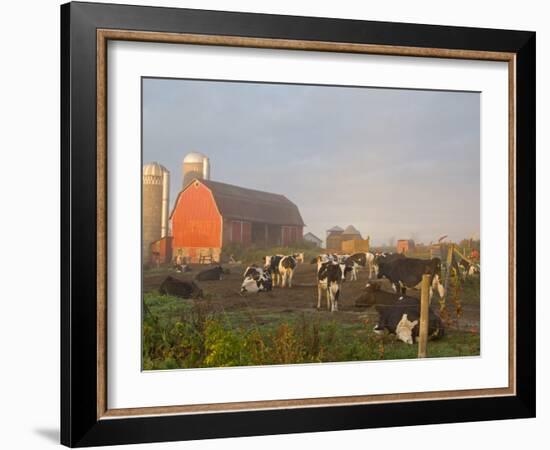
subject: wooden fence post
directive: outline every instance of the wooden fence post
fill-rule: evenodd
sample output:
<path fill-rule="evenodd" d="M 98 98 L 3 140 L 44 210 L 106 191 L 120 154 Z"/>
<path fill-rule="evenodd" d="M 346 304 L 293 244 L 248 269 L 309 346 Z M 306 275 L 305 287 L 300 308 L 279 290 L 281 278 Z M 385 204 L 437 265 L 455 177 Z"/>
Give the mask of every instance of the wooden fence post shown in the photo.
<path fill-rule="evenodd" d="M 427 354 L 428 327 L 429 317 L 429 301 L 430 279 L 430 275 L 426 274 L 422 278 L 421 290 L 420 311 L 419 335 L 418 348 L 418 358 L 425 358 Z"/>
<path fill-rule="evenodd" d="M 446 260 L 446 265 L 444 285 L 445 294 L 444 297 L 446 297 L 448 291 L 450 278 L 451 268 L 453 257 L 454 248 L 454 244 L 449 244 Z M 445 299 L 440 299 L 440 308 L 442 311 L 445 307 Z"/>

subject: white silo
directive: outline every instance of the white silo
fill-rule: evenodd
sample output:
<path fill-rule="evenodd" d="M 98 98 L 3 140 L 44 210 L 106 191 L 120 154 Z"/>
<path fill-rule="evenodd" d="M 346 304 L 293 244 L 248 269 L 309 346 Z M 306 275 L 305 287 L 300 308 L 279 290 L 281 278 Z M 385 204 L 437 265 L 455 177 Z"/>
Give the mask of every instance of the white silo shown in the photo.
<path fill-rule="evenodd" d="M 183 183 L 182 187 L 185 187 L 188 183 L 194 179 L 203 179 L 210 180 L 210 165 L 209 158 L 201 153 L 195 152 L 191 152 L 184 157 L 182 170 L 183 174 Z"/>
<path fill-rule="evenodd" d="M 143 262 L 150 262 L 151 256 L 150 249 L 151 243 L 159 239 L 168 235 L 169 197 L 169 171 L 163 166 L 156 162 L 153 162 L 148 164 L 144 165 L 142 174 L 143 190 L 142 205 L 143 209 L 142 216 L 143 232 L 142 236 L 143 252 Z"/>

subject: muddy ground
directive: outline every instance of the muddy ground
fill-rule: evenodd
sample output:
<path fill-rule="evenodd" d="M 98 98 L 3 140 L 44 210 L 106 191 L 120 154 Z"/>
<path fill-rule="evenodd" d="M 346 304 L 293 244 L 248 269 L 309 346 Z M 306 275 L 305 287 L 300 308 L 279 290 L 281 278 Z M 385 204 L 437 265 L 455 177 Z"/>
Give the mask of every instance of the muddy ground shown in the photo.
<path fill-rule="evenodd" d="M 224 276 L 223 280 L 198 282 L 205 294 L 205 301 L 209 301 L 214 306 L 227 312 L 253 311 L 260 316 L 284 318 L 286 316 L 294 316 L 302 312 L 309 313 L 315 311 L 317 305 L 316 266 L 306 263 L 297 265 L 294 275 L 292 288 L 276 287 L 270 292 L 241 296 L 240 288 L 245 267 L 239 264 L 223 266 L 231 272 Z M 377 314 L 374 308 L 356 307 L 355 301 L 368 281 L 368 271 L 360 270 L 357 281 L 347 281 L 343 284 L 339 301 L 339 311 L 334 313 L 326 312 L 326 299 L 322 297 L 322 311 L 333 320 L 349 323 L 356 323 L 366 318 L 377 320 Z M 447 303 L 451 321 L 449 324 L 450 328 L 479 330 L 479 294 L 469 289 L 464 289 L 460 295 L 462 315 L 457 323 L 455 309 L 450 291 Z M 144 292 L 155 292 L 166 276 L 170 275 L 181 280 L 193 280 L 198 272 L 209 266 L 192 265 L 192 272 L 181 274 L 168 267 L 144 271 L 143 284 Z M 406 294 L 418 297 L 420 292 L 410 288 Z M 432 304 L 437 307 L 438 296 L 435 295 Z M 385 289 L 390 290 L 387 282 L 383 280 Z"/>

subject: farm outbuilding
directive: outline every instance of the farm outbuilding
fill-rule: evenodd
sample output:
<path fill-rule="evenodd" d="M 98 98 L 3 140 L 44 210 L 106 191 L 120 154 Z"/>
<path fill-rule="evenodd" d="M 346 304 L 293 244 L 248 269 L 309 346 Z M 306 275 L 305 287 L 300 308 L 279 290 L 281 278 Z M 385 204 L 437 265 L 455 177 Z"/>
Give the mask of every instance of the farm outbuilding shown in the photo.
<path fill-rule="evenodd" d="M 313 244 L 317 247 L 321 247 L 323 241 L 311 232 L 307 232 L 303 237 L 304 241 L 305 241 L 309 242 Z"/>
<path fill-rule="evenodd" d="M 363 241 L 362 237 L 359 231 L 353 226 L 349 225 L 346 229 L 342 229 L 341 227 L 337 226 L 333 227 L 327 231 L 327 249 L 330 249 L 331 251 L 340 252 L 344 251 L 343 248 L 343 243 L 346 241 Z M 368 242 L 366 243 L 367 247 L 368 247 Z"/>
<path fill-rule="evenodd" d="M 339 251 L 341 249 L 342 235 L 344 229 L 338 226 L 335 226 L 327 230 L 326 245 L 327 249 Z"/>
<path fill-rule="evenodd" d="M 361 234 L 353 225 L 350 225 L 343 231 L 342 236 L 342 241 L 353 240 L 362 240 L 362 238 Z"/>
<path fill-rule="evenodd" d="M 361 252 L 370 252 L 370 236 L 365 239 L 353 239 L 342 241 L 342 245 L 341 249 L 343 253 L 350 254 Z"/>
<path fill-rule="evenodd" d="M 413 252 L 415 249 L 415 244 L 414 240 L 408 239 L 401 239 L 397 241 L 396 249 L 397 253 L 404 253 Z"/>
<path fill-rule="evenodd" d="M 170 217 L 172 226 L 173 241 L 172 242 L 173 254 L 183 256 L 190 262 L 200 262 L 205 257 L 209 260 L 220 261 L 221 247 L 232 242 L 244 245 L 289 246 L 302 240 L 304 223 L 297 206 L 283 195 L 260 191 L 204 179 L 195 179 L 186 185 L 177 198 Z"/>

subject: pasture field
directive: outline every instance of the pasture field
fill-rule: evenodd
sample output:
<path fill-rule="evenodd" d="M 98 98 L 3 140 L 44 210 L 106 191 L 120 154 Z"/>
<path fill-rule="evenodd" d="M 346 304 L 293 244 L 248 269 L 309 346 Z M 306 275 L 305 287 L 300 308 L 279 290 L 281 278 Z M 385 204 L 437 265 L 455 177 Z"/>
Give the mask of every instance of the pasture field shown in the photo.
<path fill-rule="evenodd" d="M 241 296 L 240 289 L 245 264 L 224 264 L 231 272 L 220 281 L 198 282 L 204 293 L 203 299 L 182 299 L 158 294 L 158 287 L 167 275 L 184 280 L 192 280 L 197 273 L 208 266 L 194 266 L 191 273 L 178 274 L 169 268 L 146 270 L 143 275 L 143 366 L 144 370 L 201 367 L 214 367 L 372 360 L 416 358 L 417 345 L 408 345 L 387 334 L 380 336 L 372 332 L 379 316 L 374 308 L 356 307 L 355 301 L 368 280 L 367 271 L 359 271 L 357 282 L 346 281 L 342 287 L 338 312 L 331 313 L 326 310 L 326 302 L 323 297 L 321 310 L 317 312 L 317 292 L 314 265 L 309 264 L 306 257 L 306 263 L 297 265 L 292 288 L 275 288 L 270 292 Z M 452 284 L 447 297 L 446 334 L 442 339 L 428 341 L 428 357 L 474 356 L 480 354 L 479 319 L 479 276 L 468 278 L 457 290 Z M 434 296 L 432 305 L 437 308 L 438 297 Z M 409 295 L 419 295 L 413 290 L 408 290 Z"/>

